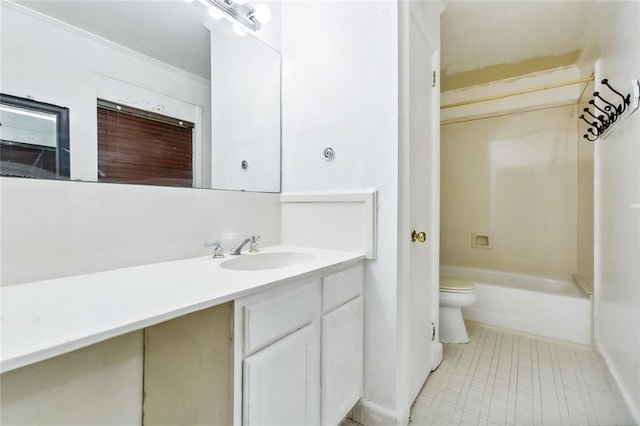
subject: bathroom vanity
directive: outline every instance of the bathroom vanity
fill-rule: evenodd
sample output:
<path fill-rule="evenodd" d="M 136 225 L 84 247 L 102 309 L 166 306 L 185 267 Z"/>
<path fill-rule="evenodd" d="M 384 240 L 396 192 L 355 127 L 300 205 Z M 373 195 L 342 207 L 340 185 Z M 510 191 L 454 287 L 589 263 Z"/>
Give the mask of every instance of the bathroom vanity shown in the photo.
<path fill-rule="evenodd" d="M 145 424 L 249 424 L 272 423 L 338 424 L 362 395 L 362 254 L 298 247 L 277 246 L 263 249 L 261 253 L 214 259 L 207 257 L 154 264 L 2 288 L 2 372 L 27 371 L 34 364 L 132 332 L 144 330 L 143 420 Z M 3 402 L 12 390 L 3 386 Z"/>

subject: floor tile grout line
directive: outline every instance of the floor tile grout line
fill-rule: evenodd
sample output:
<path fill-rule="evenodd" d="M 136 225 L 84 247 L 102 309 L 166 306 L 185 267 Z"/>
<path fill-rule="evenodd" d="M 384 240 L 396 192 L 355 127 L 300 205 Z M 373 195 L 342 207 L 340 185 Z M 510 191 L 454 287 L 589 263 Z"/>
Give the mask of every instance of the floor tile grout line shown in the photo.
<path fill-rule="evenodd" d="M 556 347 L 550 345 L 551 364 L 554 378 L 554 388 L 558 402 L 563 401 L 565 404 L 558 404 L 559 417 L 562 419 L 563 411 L 567 411 L 566 414 L 567 420 L 570 420 L 568 410 L 568 404 L 564 390 L 558 386 L 558 382 L 562 383 L 562 374 L 559 362 L 554 362 L 554 360 L 558 360 L 557 355 Z M 558 367 L 558 375 L 556 375 L 556 367 Z M 559 391 L 562 391 L 562 399 L 559 393 Z M 563 407 L 567 409 L 563 410 Z"/>
<path fill-rule="evenodd" d="M 571 357 L 573 361 L 571 364 L 573 366 L 572 371 L 574 374 L 576 386 L 578 389 L 582 389 L 580 386 L 581 369 L 579 368 L 578 357 L 577 353 L 575 349 L 570 351 Z M 579 397 L 582 407 L 583 414 L 586 418 L 588 424 L 592 424 L 589 418 L 589 408 L 585 402 L 585 396 L 584 392 L 578 392 Z"/>
<path fill-rule="evenodd" d="M 542 401 L 543 396 L 542 383 L 542 378 L 540 374 L 541 366 L 539 348 L 539 343 L 537 340 L 535 345 L 536 351 L 536 356 L 538 368 L 538 384 L 540 399 L 539 404 L 540 402 L 540 420 L 542 425 L 546 424 L 545 423 L 544 407 Z"/>
<path fill-rule="evenodd" d="M 461 425 L 464 411 L 470 390 L 471 386 L 473 374 L 471 374 L 472 366 L 473 368 L 476 353 L 479 345 L 475 344 L 471 353 L 471 359 L 465 364 L 466 368 L 466 372 L 463 381 L 463 391 L 460 392 L 456 400 L 456 408 L 461 407 L 460 412 L 461 412 L 458 420 L 458 424 Z M 461 397 L 463 400 L 461 405 Z M 463 399 L 463 392 L 465 397 Z"/>
<path fill-rule="evenodd" d="M 517 375 L 519 359 L 519 337 L 516 337 L 514 343 L 512 347 L 512 360 L 510 374 L 510 381 L 509 385 L 511 391 L 511 378 L 514 377 L 516 382 L 514 392 L 510 392 L 511 395 L 512 393 L 514 398 L 513 407 L 513 423 L 516 424 L 516 411 L 518 395 L 518 389 L 517 385 L 518 381 L 518 375 Z M 515 370 L 514 367 L 514 361 L 515 363 Z"/>
<path fill-rule="evenodd" d="M 619 410 L 625 406 L 619 391 L 606 374 L 606 367 L 592 348 L 583 348 L 512 332 L 474 325 L 468 328 L 472 342 L 466 345 L 444 344 L 445 366 L 433 372 L 420 394 L 420 423 L 416 417 L 416 424 L 424 425 L 457 424 L 461 425 L 480 424 L 486 425 L 507 424 L 552 426 L 591 423 L 603 425 L 622 424 L 632 424 L 628 410 Z M 434 384 L 438 389 L 428 387 L 430 383 Z M 444 401 L 440 407 L 435 401 Z"/>
<path fill-rule="evenodd" d="M 576 380 L 580 389 L 585 389 L 580 394 L 586 417 L 589 424 L 594 424 L 597 420 L 597 415 L 593 407 L 593 402 L 591 398 L 590 392 L 590 388 L 587 384 L 584 375 L 584 366 L 580 362 L 578 354 L 574 349 L 573 353 L 575 361 L 574 366 L 578 367 L 575 369 L 576 373 Z"/>
<path fill-rule="evenodd" d="M 471 356 L 471 359 L 468 364 L 465 365 L 466 370 L 465 371 L 465 379 L 463 379 L 463 385 L 464 387 L 465 381 L 469 376 L 469 375 L 474 357 L 475 352 L 477 349 L 477 345 L 474 346 L 474 351 Z M 457 409 L 460 405 L 460 399 L 462 395 L 462 392 L 459 392 L 455 403 Z M 465 396 L 465 401 L 463 401 L 462 407 L 464 407 L 464 402 L 466 401 L 466 397 Z M 469 389 L 468 388 L 467 391 L 467 395 L 469 391 Z M 464 352 L 464 349 L 461 351 Z"/>
<path fill-rule="evenodd" d="M 481 406 L 480 410 L 482 415 L 482 408 L 485 402 L 485 398 L 487 395 L 487 389 L 489 385 L 489 378 L 491 374 L 491 369 L 494 363 L 495 356 L 496 352 L 497 339 L 492 341 L 491 357 L 489 363 L 487 374 L 487 380 L 483 388 L 483 392 L 481 402 Z M 492 412 L 491 411 L 491 402 L 492 400 L 490 396 L 487 401 L 489 402 L 488 413 Z M 491 395 L 493 392 L 493 387 L 495 383 L 495 379 L 493 383 L 492 382 Z M 487 330 L 487 334 L 490 332 Z M 497 367 L 496 370 L 497 372 Z"/>

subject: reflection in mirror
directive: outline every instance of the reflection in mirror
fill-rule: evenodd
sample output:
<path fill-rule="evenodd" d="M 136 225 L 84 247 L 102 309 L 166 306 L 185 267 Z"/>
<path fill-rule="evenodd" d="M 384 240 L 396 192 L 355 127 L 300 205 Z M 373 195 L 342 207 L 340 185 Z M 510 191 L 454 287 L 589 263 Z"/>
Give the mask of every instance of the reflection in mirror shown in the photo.
<path fill-rule="evenodd" d="M 97 105 L 98 147 L 98 180 L 102 182 L 129 183 L 155 185 L 191 187 L 193 183 L 192 174 L 192 132 L 194 127 L 192 123 L 99 99 Z"/>
<path fill-rule="evenodd" d="M 115 104 L 192 123 L 192 169 L 191 186 L 211 188 L 215 176 L 227 176 L 227 170 L 218 166 L 237 162 L 229 156 L 247 139 L 212 128 L 212 89 L 220 85 L 211 69 L 211 27 L 232 28 L 226 20 L 214 22 L 200 2 L 188 3 L 182 0 L 149 1 L 135 0 L 124 2 L 108 0 L 1 0 L 0 5 L 0 35 L 2 51 L 0 91 L 11 95 L 69 107 L 71 118 L 68 174 L 72 180 L 101 181 L 104 171 L 99 161 L 97 100 L 105 99 Z M 214 185 L 218 189 L 236 189 L 278 192 L 280 176 L 279 96 L 280 86 L 279 61 L 277 57 L 277 74 L 271 73 L 272 65 L 266 65 L 265 74 L 274 77 L 269 81 L 262 79 L 262 85 L 273 85 L 278 94 L 276 104 L 269 103 L 269 108 L 275 108 L 278 134 L 276 138 L 262 138 L 260 147 L 267 152 L 260 161 L 249 161 L 249 174 L 259 184 L 257 189 L 245 184 L 242 188 Z M 229 58 L 243 61 L 238 64 L 224 64 L 233 69 L 242 69 L 245 57 L 259 58 L 253 53 L 241 53 L 249 36 L 239 37 L 227 40 L 226 49 L 236 49 L 240 55 Z M 226 111 L 232 111 L 239 100 L 221 97 L 216 99 L 217 105 L 226 105 Z M 154 184 L 183 185 L 186 179 L 153 178 Z M 248 117 L 241 128 L 255 134 L 261 132 Z M 276 156 L 275 177 L 268 175 L 274 169 L 264 170 L 258 164 L 265 164 Z M 276 180 L 278 185 L 265 189 L 260 186 L 263 182 Z M 263 64 L 254 61 L 250 66 L 260 75 Z M 273 111 L 263 111 L 258 117 L 274 117 Z M 263 96 L 254 91 L 253 96 L 260 104 Z M 219 96 L 235 96 L 230 92 Z"/>
<path fill-rule="evenodd" d="M 68 179 L 70 175 L 69 158 L 69 112 L 67 108 L 4 94 L 0 94 L 0 175 L 5 176 L 53 179 Z"/>
<path fill-rule="evenodd" d="M 236 190 L 267 192 L 280 192 L 281 136 L 280 93 L 281 58 L 279 52 L 271 48 L 260 40 L 250 35 L 238 37 L 229 25 L 217 25 L 211 27 L 212 115 L 213 187 Z"/>

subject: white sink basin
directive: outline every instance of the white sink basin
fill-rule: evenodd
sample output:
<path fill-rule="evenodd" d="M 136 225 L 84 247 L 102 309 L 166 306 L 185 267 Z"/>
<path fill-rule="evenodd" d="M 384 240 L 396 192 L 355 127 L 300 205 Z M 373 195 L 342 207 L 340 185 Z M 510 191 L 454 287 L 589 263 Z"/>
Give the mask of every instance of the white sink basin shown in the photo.
<path fill-rule="evenodd" d="M 243 254 L 223 261 L 219 264 L 223 268 L 231 270 L 253 271 L 274 269 L 298 265 L 311 261 L 315 256 L 306 253 L 288 252 L 275 252 L 273 253 Z"/>

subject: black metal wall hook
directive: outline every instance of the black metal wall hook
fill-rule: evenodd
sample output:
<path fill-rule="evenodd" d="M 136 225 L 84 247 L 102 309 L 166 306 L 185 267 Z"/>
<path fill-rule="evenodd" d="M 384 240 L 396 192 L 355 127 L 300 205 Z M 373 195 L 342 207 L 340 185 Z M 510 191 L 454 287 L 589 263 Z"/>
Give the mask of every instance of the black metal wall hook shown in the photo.
<path fill-rule="evenodd" d="M 591 121 L 583 114 L 578 117 L 583 120 L 588 126 L 587 133 L 582 136 L 589 141 L 595 142 L 598 138 L 604 134 L 606 130 L 612 126 L 628 108 L 631 104 L 631 94 L 624 95 L 612 87 L 609 83 L 608 79 L 602 79 L 601 83 L 614 93 L 619 96 L 622 102 L 617 104 L 606 99 L 597 91 L 592 93 L 594 98 L 587 103 L 595 109 L 593 113 L 588 107 L 582 110 L 595 120 Z"/>
<path fill-rule="evenodd" d="M 631 93 L 626 96 L 623 95 L 611 87 L 608 83 L 608 79 L 604 79 L 600 82 L 605 85 L 612 91 L 621 97 L 623 101 L 624 107 L 624 111 L 630 104 Z"/>

